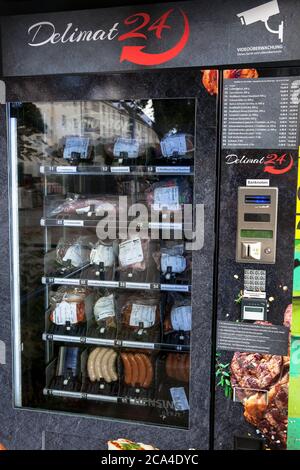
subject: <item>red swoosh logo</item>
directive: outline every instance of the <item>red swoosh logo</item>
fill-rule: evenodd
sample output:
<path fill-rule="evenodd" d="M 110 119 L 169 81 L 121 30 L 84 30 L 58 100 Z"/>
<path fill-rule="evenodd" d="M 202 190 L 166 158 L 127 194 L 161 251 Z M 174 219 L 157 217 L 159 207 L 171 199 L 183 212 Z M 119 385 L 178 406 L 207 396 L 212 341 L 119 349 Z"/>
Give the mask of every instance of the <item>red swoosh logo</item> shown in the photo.
<path fill-rule="evenodd" d="M 189 22 L 185 12 L 180 9 L 184 19 L 184 31 L 183 35 L 178 43 L 171 49 L 162 53 L 154 54 L 143 52 L 146 46 L 124 46 L 120 58 L 120 62 L 126 61 L 140 65 L 145 65 L 149 66 L 162 64 L 171 60 L 177 56 L 184 48 L 188 42 L 190 31 Z"/>
<path fill-rule="evenodd" d="M 277 169 L 271 166 L 266 166 L 264 170 L 264 172 L 265 172 L 276 175 L 283 174 L 291 170 L 294 164 L 294 161 L 292 157 L 291 156 L 291 160 L 289 164 L 286 168 L 282 169 Z"/>

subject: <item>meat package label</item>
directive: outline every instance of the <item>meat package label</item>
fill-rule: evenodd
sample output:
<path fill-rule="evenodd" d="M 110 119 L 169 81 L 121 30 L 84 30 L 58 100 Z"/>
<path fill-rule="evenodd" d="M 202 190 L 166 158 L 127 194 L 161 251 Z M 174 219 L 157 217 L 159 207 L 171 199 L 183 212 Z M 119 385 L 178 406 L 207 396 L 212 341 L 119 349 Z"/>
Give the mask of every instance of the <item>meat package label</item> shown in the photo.
<path fill-rule="evenodd" d="M 155 322 L 155 318 L 156 306 L 143 305 L 137 304 L 133 304 L 131 313 L 130 318 L 130 326 L 137 327 L 142 323 L 144 326 L 144 328 L 148 328 L 153 326 Z"/>
<path fill-rule="evenodd" d="M 179 199 L 179 191 L 178 186 L 171 186 L 169 187 L 159 187 L 154 190 L 154 199 L 153 210 L 163 210 L 165 209 L 170 210 L 180 210 Z"/>
<path fill-rule="evenodd" d="M 71 159 L 73 153 L 79 154 L 81 158 L 87 158 L 88 154 L 88 150 L 89 140 L 88 138 L 80 137 L 69 137 L 71 138 L 66 138 L 66 141 L 63 154 L 63 158 L 66 159 Z"/>
<path fill-rule="evenodd" d="M 223 350 L 244 352 L 285 356 L 288 354 L 288 347 L 289 329 L 281 325 L 264 325 L 235 322 L 225 321 L 218 321 L 217 336 L 217 350 Z"/>
<path fill-rule="evenodd" d="M 185 155 L 187 151 L 186 140 L 186 136 L 184 135 L 175 135 L 173 136 L 169 136 L 162 140 L 160 146 L 161 146 L 161 150 L 164 157 L 171 157 L 176 154 L 181 155 Z"/>
<path fill-rule="evenodd" d="M 112 246 L 98 245 L 97 247 L 92 249 L 91 252 L 90 259 L 91 263 L 96 264 L 98 264 L 103 263 L 104 267 L 112 267 L 114 263 L 114 255 L 113 248 Z"/>
<path fill-rule="evenodd" d="M 144 258 L 143 253 L 141 241 L 139 238 L 135 238 L 137 239 L 128 240 L 124 242 L 119 245 L 119 259 L 122 266 L 129 266 L 136 263 L 142 262 Z"/>
<path fill-rule="evenodd" d="M 189 306 L 179 306 L 181 307 L 176 307 L 172 309 L 171 315 L 171 319 L 172 327 L 177 331 L 191 331 L 191 307 Z"/>
<path fill-rule="evenodd" d="M 126 155 L 126 158 L 137 158 L 139 153 L 139 144 L 137 140 L 135 139 L 118 138 L 114 145 L 113 153 L 115 157 L 122 157 L 122 155 Z"/>
<path fill-rule="evenodd" d="M 161 270 L 164 274 L 165 273 L 167 272 L 167 268 L 170 267 L 173 273 L 182 273 L 186 268 L 186 258 L 182 256 L 178 255 L 172 256 L 174 255 L 169 255 L 164 253 L 161 257 Z"/>
<path fill-rule="evenodd" d="M 63 301 L 57 305 L 54 311 L 54 323 L 57 325 L 65 325 L 66 322 L 70 322 L 72 324 L 76 324 L 77 322 L 77 303 L 73 302 L 69 302 Z"/>
<path fill-rule="evenodd" d="M 106 318 L 115 316 L 114 297 L 112 293 L 111 295 L 102 297 L 97 301 L 94 307 L 94 314 L 96 321 L 104 320 Z"/>

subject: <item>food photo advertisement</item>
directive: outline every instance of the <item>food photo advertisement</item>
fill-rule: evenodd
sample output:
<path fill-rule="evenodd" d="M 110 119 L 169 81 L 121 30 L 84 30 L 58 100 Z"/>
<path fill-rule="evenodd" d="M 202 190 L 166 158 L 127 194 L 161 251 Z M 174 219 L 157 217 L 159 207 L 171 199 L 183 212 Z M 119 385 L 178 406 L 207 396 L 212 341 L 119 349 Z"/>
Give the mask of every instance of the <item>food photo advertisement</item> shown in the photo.
<path fill-rule="evenodd" d="M 264 462 L 292 459 L 300 448 L 300 0 L 196 0 L 144 2 L 139 0 L 71 1 L 0 1 L 0 356 L 0 466 L 29 461 L 43 463 L 70 462 L 137 467 L 141 465 L 201 465 L 206 457 L 242 458 L 244 451 Z"/>

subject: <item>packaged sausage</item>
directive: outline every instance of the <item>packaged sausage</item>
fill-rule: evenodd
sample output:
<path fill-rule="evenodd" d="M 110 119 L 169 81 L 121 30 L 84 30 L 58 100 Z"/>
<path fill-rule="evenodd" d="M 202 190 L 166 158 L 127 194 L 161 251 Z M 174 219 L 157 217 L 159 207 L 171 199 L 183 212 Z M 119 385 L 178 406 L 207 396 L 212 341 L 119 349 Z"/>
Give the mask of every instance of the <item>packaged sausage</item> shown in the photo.
<path fill-rule="evenodd" d="M 139 352 L 122 352 L 121 356 L 123 367 L 123 371 L 124 381 L 125 385 L 134 388 L 141 388 L 148 389 L 152 385 L 154 377 L 154 367 L 152 359 L 150 355 Z"/>
<path fill-rule="evenodd" d="M 86 289 L 82 288 L 70 288 L 61 286 L 56 293 L 52 293 L 50 300 L 51 310 L 50 317 L 50 321 L 57 325 L 64 325 L 67 323 L 74 325 L 86 321 L 85 302 L 86 297 L 89 293 Z"/>
<path fill-rule="evenodd" d="M 119 244 L 119 268 L 122 272 L 130 269 L 136 271 L 145 271 L 149 255 L 149 240 L 143 240 L 137 236 L 135 237 L 124 241 Z"/>
<path fill-rule="evenodd" d="M 115 298 L 114 294 L 107 294 L 100 297 L 96 302 L 93 309 L 94 317 L 97 324 L 100 328 L 116 328 L 116 317 Z"/>
<path fill-rule="evenodd" d="M 89 263 L 90 257 L 90 246 L 91 248 L 89 237 L 80 237 L 78 238 L 61 238 L 58 243 L 56 250 L 56 260 L 60 265 L 64 266 L 68 266 L 78 268 L 84 265 Z"/>
<path fill-rule="evenodd" d="M 186 383 L 190 382 L 189 381 L 190 367 L 190 355 L 187 353 L 169 353 L 166 358 L 165 367 L 166 365 L 166 374 L 168 378 L 178 381 Z"/>

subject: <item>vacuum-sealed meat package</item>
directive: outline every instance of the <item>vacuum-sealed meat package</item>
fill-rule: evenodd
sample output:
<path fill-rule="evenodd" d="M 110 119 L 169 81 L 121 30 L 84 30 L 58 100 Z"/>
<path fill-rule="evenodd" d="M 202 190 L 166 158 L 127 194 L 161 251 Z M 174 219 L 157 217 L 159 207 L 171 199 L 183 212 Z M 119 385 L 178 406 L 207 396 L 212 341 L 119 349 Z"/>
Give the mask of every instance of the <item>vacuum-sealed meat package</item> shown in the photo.
<path fill-rule="evenodd" d="M 98 265 L 102 265 L 104 269 L 105 268 L 111 268 L 114 266 L 115 260 L 115 252 L 113 244 L 107 244 L 100 241 L 92 248 L 92 249 L 90 253 L 90 263 L 93 264 Z"/>
<path fill-rule="evenodd" d="M 154 377 L 154 366 L 153 361 L 150 355 L 140 352 L 133 351 L 131 352 L 122 352 L 121 356 L 123 368 L 123 372 L 124 384 L 129 387 L 136 388 L 149 389 L 153 383 Z"/>
<path fill-rule="evenodd" d="M 106 293 L 98 298 L 93 308 L 94 318 L 98 326 L 103 333 L 108 328 L 116 328 L 117 324 L 116 323 L 116 314 L 115 299 L 115 295 Z"/>
<path fill-rule="evenodd" d="M 73 325 L 86 321 L 86 308 L 85 301 L 88 295 L 90 295 L 90 291 L 83 288 L 70 288 L 61 286 L 57 291 L 50 294 L 50 307 L 51 305 L 50 321 L 57 325 L 64 325 L 68 324 Z"/>
<path fill-rule="evenodd" d="M 73 237 L 69 238 L 61 238 L 58 243 L 56 250 L 56 260 L 58 264 L 65 267 L 69 267 L 78 268 L 83 266 L 89 263 L 90 259 L 91 241 L 89 237 L 80 237 L 76 238 Z"/>
<path fill-rule="evenodd" d="M 170 279 L 187 271 L 190 267 L 191 263 L 190 256 L 187 254 L 185 252 L 184 244 L 171 243 L 161 247 L 160 251 L 155 251 L 153 255 L 157 268 L 160 272 L 166 279 Z"/>
<path fill-rule="evenodd" d="M 137 236 L 135 237 L 124 241 L 119 244 L 119 269 L 122 271 L 132 270 L 135 271 L 145 271 L 148 263 L 149 253 L 149 240 L 143 240 Z"/>
<path fill-rule="evenodd" d="M 166 136 L 161 140 L 160 145 L 162 155 L 166 158 L 173 158 L 192 157 L 194 149 L 194 139 L 192 135 L 183 133 L 177 133 L 171 134 Z"/>
<path fill-rule="evenodd" d="M 112 143 L 107 144 L 104 146 L 105 156 L 105 160 L 107 164 L 112 164 L 117 160 L 124 161 L 125 165 L 127 159 L 134 160 L 145 157 L 145 144 L 136 139 L 130 138 L 117 137 Z"/>
<path fill-rule="evenodd" d="M 57 362 L 56 375 L 59 377 L 63 377 L 66 379 L 75 378 L 79 376 L 80 372 L 80 352 L 81 354 L 80 348 L 76 347 L 69 347 L 61 346 L 59 349 L 58 361 Z M 64 385 L 68 385 L 65 382 Z"/>
<path fill-rule="evenodd" d="M 89 216 L 93 215 L 98 216 L 103 216 L 107 214 L 107 213 L 112 216 L 115 216 L 117 212 L 117 202 L 116 198 L 112 196 L 86 197 L 82 197 L 78 194 L 73 194 L 68 197 L 60 204 L 51 210 L 49 214 L 50 217 L 73 215 L 79 216 L 84 215 Z"/>
<path fill-rule="evenodd" d="M 190 368 L 190 355 L 185 353 L 184 354 L 174 353 L 169 353 L 166 358 L 166 364 L 165 362 L 166 370 L 166 374 L 168 378 L 174 380 L 182 382 L 187 383 L 189 382 Z"/>
<path fill-rule="evenodd" d="M 147 198 L 147 203 L 150 208 L 155 211 L 172 211 L 172 212 L 181 210 L 182 206 L 185 204 L 190 204 L 192 201 L 192 191 L 189 182 L 185 179 L 175 178 L 164 180 L 155 183 L 151 185 L 146 192 Z"/>
<path fill-rule="evenodd" d="M 169 294 L 168 298 L 168 302 L 166 308 L 166 312 L 164 320 L 164 333 L 181 332 L 188 333 L 191 331 L 192 313 L 191 303 L 189 298 L 185 298 L 177 294 Z"/>
<path fill-rule="evenodd" d="M 157 329 L 159 332 L 160 318 L 160 305 L 159 298 L 154 295 L 143 293 L 127 296 L 125 294 L 120 296 L 118 300 L 118 308 L 121 313 L 122 333 L 130 332 L 136 334 L 136 339 L 142 338 L 144 335 L 148 335 Z"/>
<path fill-rule="evenodd" d="M 118 354 L 114 349 L 110 348 L 96 347 L 90 351 L 88 356 L 87 363 L 87 371 L 88 377 L 91 383 L 100 382 L 104 382 L 110 384 L 118 380 Z M 96 392 L 99 393 L 99 388 Z"/>

